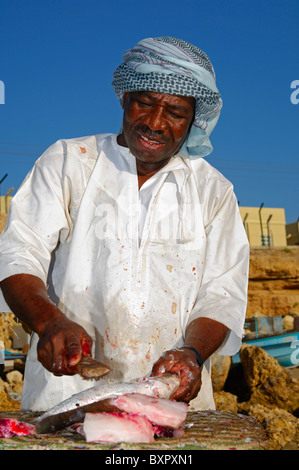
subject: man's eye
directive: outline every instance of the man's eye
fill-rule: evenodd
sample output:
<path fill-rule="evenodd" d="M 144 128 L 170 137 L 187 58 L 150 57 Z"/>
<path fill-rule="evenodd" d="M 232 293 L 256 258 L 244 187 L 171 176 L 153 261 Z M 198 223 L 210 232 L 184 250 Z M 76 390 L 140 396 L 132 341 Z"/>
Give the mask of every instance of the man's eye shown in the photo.
<path fill-rule="evenodd" d="M 168 111 L 169 115 L 177 119 L 184 119 L 184 116 L 178 114 L 171 111 Z"/>
<path fill-rule="evenodd" d="M 144 106 L 150 107 L 151 105 L 151 103 L 149 103 L 142 101 L 138 100 L 138 104 Z"/>

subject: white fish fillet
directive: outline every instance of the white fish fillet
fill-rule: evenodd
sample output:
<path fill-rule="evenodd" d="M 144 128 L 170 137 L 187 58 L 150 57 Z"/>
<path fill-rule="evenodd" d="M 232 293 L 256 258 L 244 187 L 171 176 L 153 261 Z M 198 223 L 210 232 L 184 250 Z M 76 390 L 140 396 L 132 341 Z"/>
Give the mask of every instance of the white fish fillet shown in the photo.
<path fill-rule="evenodd" d="M 167 374 L 169 375 L 137 379 L 131 382 L 117 383 L 109 383 L 99 384 L 93 387 L 73 395 L 47 411 L 37 418 L 36 422 L 41 421 L 48 417 L 65 412 L 112 397 L 130 393 L 139 393 L 154 397 L 169 398 L 178 387 L 180 382 L 179 378 L 173 374 Z"/>
<path fill-rule="evenodd" d="M 154 431 L 152 425 L 144 416 L 121 413 L 104 413 L 86 413 L 83 426 L 83 433 L 87 442 L 98 442 L 109 443 L 122 442 L 149 443 L 154 441 Z"/>
<path fill-rule="evenodd" d="M 129 413 L 137 414 L 145 416 L 152 423 L 174 429 L 179 427 L 184 421 L 186 419 L 188 406 L 186 403 L 173 401 L 163 398 L 158 398 L 136 393 L 120 395 L 111 402 L 120 410 Z"/>

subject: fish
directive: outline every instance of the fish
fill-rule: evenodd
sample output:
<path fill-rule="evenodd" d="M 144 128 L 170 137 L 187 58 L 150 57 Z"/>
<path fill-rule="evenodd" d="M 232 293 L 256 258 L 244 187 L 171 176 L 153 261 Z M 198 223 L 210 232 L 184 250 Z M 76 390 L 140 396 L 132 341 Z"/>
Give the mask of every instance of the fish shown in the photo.
<path fill-rule="evenodd" d="M 8 438 L 16 436 L 31 436 L 35 435 L 35 426 L 32 424 L 24 422 L 22 422 L 16 419 L 7 418 L 3 418 L 1 419 L 0 420 L 0 438 Z"/>
<path fill-rule="evenodd" d="M 154 442 L 154 430 L 152 425 L 148 419 L 142 415 L 113 412 L 110 413 L 105 412 L 101 413 L 86 413 L 81 433 L 84 435 L 86 442 L 96 442 L 109 443 L 122 442 L 149 443 Z"/>
<path fill-rule="evenodd" d="M 88 380 L 97 380 L 111 371 L 110 367 L 96 360 L 90 356 L 85 356 L 83 355 L 79 363 L 75 367 L 74 365 L 74 369 L 83 379 Z"/>
<path fill-rule="evenodd" d="M 86 413 L 83 426 L 77 429 L 85 438 L 87 442 L 102 442 L 109 443 L 122 442 L 149 443 L 155 441 L 155 436 L 160 437 L 181 437 L 184 433 L 180 427 L 187 416 L 188 404 L 174 401 L 163 398 L 151 397 L 143 394 L 133 393 L 121 395 L 111 400 L 122 412 Z"/>
<path fill-rule="evenodd" d="M 151 423 L 145 416 L 140 415 L 115 412 L 104 412 L 102 413 L 86 413 L 83 424 L 77 424 L 72 426 L 72 430 L 83 436 L 87 442 L 110 443 L 122 442 L 147 443 L 154 442 L 156 438 L 169 438 L 180 439 L 186 434 L 181 426 L 177 429 L 169 428 Z"/>
<path fill-rule="evenodd" d="M 36 433 L 41 434 L 55 432 L 60 429 L 70 426 L 71 424 L 83 422 L 85 413 L 90 412 L 108 412 L 119 411 L 118 407 L 115 405 L 111 399 L 124 394 L 137 393 L 159 398 L 169 398 L 178 387 L 180 382 L 179 376 L 172 374 L 166 374 L 162 376 L 139 378 L 129 382 L 102 383 L 73 395 L 45 412 L 35 419 Z"/>
<path fill-rule="evenodd" d="M 179 428 L 186 418 L 188 409 L 188 403 L 180 402 L 163 398 L 151 397 L 147 395 L 136 393 L 131 394 L 124 394 L 112 400 L 112 404 L 116 406 L 120 410 L 127 413 L 137 414 L 141 414 L 154 424 L 174 429 Z"/>

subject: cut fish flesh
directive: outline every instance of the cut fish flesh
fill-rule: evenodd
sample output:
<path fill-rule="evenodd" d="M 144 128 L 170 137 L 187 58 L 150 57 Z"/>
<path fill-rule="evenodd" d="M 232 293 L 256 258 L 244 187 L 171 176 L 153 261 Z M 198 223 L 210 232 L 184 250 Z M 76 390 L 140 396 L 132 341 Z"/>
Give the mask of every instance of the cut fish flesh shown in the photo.
<path fill-rule="evenodd" d="M 184 432 L 180 427 L 187 415 L 188 404 L 181 402 L 177 402 L 166 399 L 153 397 L 137 393 L 126 394 L 121 395 L 111 400 L 111 405 L 116 407 L 121 412 L 86 413 L 83 426 L 79 428 L 88 442 L 105 442 L 109 443 L 124 442 L 133 442 L 137 443 L 146 442 L 153 442 L 156 437 L 171 437 L 178 438 L 183 436 Z"/>
<path fill-rule="evenodd" d="M 154 432 L 153 427 L 146 417 L 139 415 L 113 412 L 109 413 L 102 412 L 104 413 L 86 413 L 83 426 L 83 433 L 87 442 L 98 442 L 109 443 L 122 442 L 149 443 L 154 441 Z"/>
<path fill-rule="evenodd" d="M 188 405 L 183 402 L 178 402 L 166 399 L 147 396 L 147 395 L 137 393 L 133 393 L 119 396 L 111 401 L 119 410 L 129 413 L 145 415 L 152 423 L 174 429 L 179 427 L 184 421 L 187 415 Z"/>
<path fill-rule="evenodd" d="M 4 418 L 0 419 L 0 438 L 9 438 L 15 436 L 34 435 L 35 433 L 35 426 L 29 423 L 19 421 L 19 420 L 8 418 Z"/>

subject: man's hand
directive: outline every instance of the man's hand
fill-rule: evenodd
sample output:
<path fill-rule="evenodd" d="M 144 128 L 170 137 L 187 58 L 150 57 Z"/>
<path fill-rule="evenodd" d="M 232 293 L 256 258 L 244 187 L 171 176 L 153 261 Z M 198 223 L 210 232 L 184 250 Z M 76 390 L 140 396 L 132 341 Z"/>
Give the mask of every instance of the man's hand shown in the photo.
<path fill-rule="evenodd" d="M 163 355 L 154 365 L 152 371 L 152 375 L 163 375 L 166 373 L 173 373 L 178 375 L 180 379 L 180 383 L 179 387 L 170 398 L 175 400 L 188 402 L 196 397 L 201 387 L 201 369 L 198 364 L 195 352 L 183 347 L 177 349 L 166 351 Z M 186 328 L 185 345 L 196 349 L 200 354 L 205 362 L 222 344 L 228 332 L 228 328 L 224 325 L 214 320 L 207 318 L 197 318 L 190 323 Z"/>
<path fill-rule="evenodd" d="M 42 280 L 37 277 L 27 274 L 18 274 L 5 279 L 1 282 L 1 286 L 5 299 L 13 312 L 19 318 L 33 331 L 39 336 L 39 340 L 37 348 L 38 358 L 45 368 L 56 375 L 72 375 L 76 373 L 76 366 L 80 360 L 82 355 L 91 356 L 92 340 L 85 330 L 78 324 L 68 319 L 49 298 L 45 285 Z"/>
<path fill-rule="evenodd" d="M 170 398 L 171 399 L 179 401 L 188 402 L 196 397 L 201 387 L 201 368 L 199 367 L 195 353 L 189 349 L 180 348 L 168 351 L 166 351 L 162 356 L 154 365 L 152 371 L 152 376 L 164 375 L 166 373 L 172 373 L 178 375 L 180 379 L 180 383 L 179 387 Z"/>
<path fill-rule="evenodd" d="M 76 323 L 64 317 L 49 324 L 47 326 L 40 336 L 37 348 L 38 359 L 45 368 L 57 376 L 66 375 L 72 375 L 76 374 L 76 366 L 80 360 L 82 355 L 87 356 L 91 355 L 92 340 L 83 328 Z"/>

